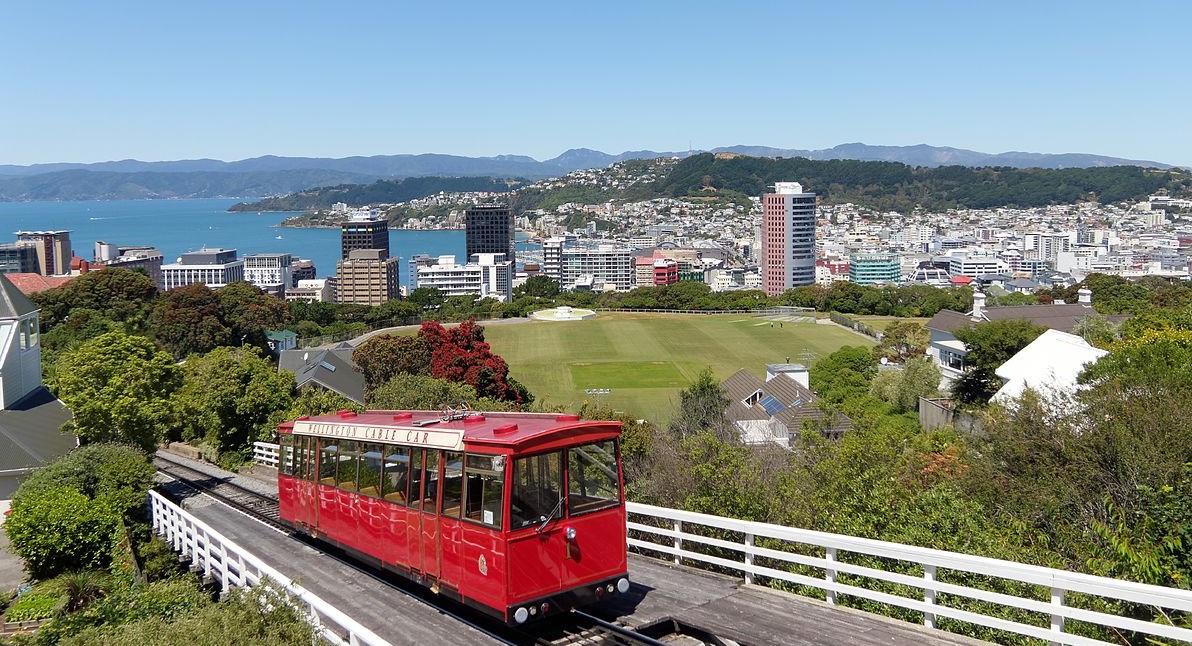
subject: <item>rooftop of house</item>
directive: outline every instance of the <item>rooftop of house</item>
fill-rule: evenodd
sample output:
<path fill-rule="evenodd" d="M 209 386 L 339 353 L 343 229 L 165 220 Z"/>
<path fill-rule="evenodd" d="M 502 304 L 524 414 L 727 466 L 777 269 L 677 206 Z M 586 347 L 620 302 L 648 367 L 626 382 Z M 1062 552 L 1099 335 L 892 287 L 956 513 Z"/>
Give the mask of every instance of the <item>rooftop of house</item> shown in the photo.
<path fill-rule="evenodd" d="M 66 453 L 78 445 L 76 437 L 60 431 L 61 426 L 71 419 L 71 411 L 44 387 L 40 387 L 5 410 L 0 410 L 0 471 L 18 470 L 38 467 L 53 459 Z"/>
<path fill-rule="evenodd" d="M 1085 367 L 1106 355 L 1107 351 L 1092 346 L 1079 336 L 1052 329 L 1046 331 L 995 370 L 997 376 L 1007 381 L 993 397 L 993 401 L 1003 401 L 1020 396 L 1028 388 L 1041 392 L 1074 392 L 1077 386 L 1077 378 Z"/>
<path fill-rule="evenodd" d="M 59 287 L 72 280 L 75 276 L 45 276 L 34 273 L 10 273 L 2 275 L 24 296 Z M 1 297 L 8 301 L 7 296 Z M 34 305 L 33 309 L 37 309 Z"/>
<path fill-rule="evenodd" d="M 363 373 L 359 371 L 351 358 L 353 350 L 350 345 L 346 347 L 342 344 L 333 348 L 284 350 L 280 354 L 278 361 L 278 370 L 294 374 L 297 388 L 301 388 L 313 383 L 340 394 L 360 404 L 365 404 L 365 381 Z"/>
<path fill-rule="evenodd" d="M 721 383 L 731 400 L 725 416 L 734 423 L 749 420 L 774 420 L 784 425 L 792 432 L 798 432 L 802 427 L 804 421 L 816 421 L 827 420 L 829 429 L 841 431 L 851 427 L 851 421 L 842 415 L 832 416 L 820 408 L 817 396 L 785 373 L 764 382 L 743 368 L 726 379 Z"/>

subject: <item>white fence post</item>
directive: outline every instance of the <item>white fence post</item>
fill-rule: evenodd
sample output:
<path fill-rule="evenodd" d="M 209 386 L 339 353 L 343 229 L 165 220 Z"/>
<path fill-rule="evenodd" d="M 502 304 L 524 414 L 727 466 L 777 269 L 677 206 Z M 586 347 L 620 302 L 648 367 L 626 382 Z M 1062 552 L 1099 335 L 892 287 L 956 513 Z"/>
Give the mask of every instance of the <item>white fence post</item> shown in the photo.
<path fill-rule="evenodd" d="M 924 572 L 923 578 L 924 578 L 923 598 L 925 603 L 931 606 L 936 605 L 936 590 L 935 586 L 936 578 L 936 566 L 927 564 L 923 566 Z M 924 625 L 929 628 L 936 629 L 936 614 L 924 611 Z"/>
<path fill-rule="evenodd" d="M 675 534 L 673 542 L 675 553 L 673 556 L 673 560 L 675 564 L 681 564 L 682 559 L 679 552 L 682 548 L 682 540 L 681 536 L 682 528 L 682 521 L 676 519 L 673 522 L 673 527 Z"/>
<path fill-rule="evenodd" d="M 1061 609 L 1064 607 L 1065 597 L 1065 590 L 1061 588 L 1052 586 L 1051 591 L 1051 605 L 1056 606 Z M 1052 632 L 1061 634 L 1064 633 L 1065 617 L 1061 614 L 1054 613 L 1051 615 L 1050 628 Z M 1051 644 L 1058 646 L 1059 641 L 1052 641 Z"/>
<path fill-rule="evenodd" d="M 744 536 L 744 543 L 745 547 L 744 554 L 745 574 L 744 578 L 746 584 L 754 584 L 754 578 L 753 570 L 754 560 L 754 535 L 747 532 Z"/>
<path fill-rule="evenodd" d="M 837 562 L 837 549 L 833 547 L 827 547 L 825 550 L 825 560 L 830 564 Z M 837 579 L 837 573 L 836 569 L 829 567 L 825 567 L 825 580 L 831 584 L 835 584 Z M 828 588 L 826 592 L 826 602 L 834 605 L 837 601 L 837 594 L 834 589 Z"/>

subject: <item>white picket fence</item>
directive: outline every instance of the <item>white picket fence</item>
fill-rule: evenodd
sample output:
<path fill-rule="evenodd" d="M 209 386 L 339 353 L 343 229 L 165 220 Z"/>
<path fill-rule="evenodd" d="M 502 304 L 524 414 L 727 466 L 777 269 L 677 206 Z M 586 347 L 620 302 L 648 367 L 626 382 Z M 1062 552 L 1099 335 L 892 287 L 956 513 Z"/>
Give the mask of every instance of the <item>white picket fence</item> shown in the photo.
<path fill-rule="evenodd" d="M 1074 596 L 1085 607 L 1089 597 L 1136 603 L 1177 612 L 1192 612 L 1192 591 L 1156 586 L 989 558 L 889 542 L 734 519 L 629 502 L 628 545 L 638 551 L 669 556 L 676 564 L 712 566 L 718 570 L 739 572 L 747 585 L 764 578 L 823 590 L 827 603 L 836 603 L 838 595 L 848 595 L 922 613 L 924 626 L 935 629 L 941 617 L 1071 646 L 1117 646 L 1117 642 L 1105 642 L 1064 631 L 1068 620 L 1192 643 L 1192 629 L 1148 622 L 1071 605 Z M 1018 582 L 1045 590 L 1047 601 L 961 585 L 941 580 L 949 572 L 967 572 L 993 581 Z M 1039 626 L 956 607 L 954 596 L 987 603 L 987 609 L 1006 608 L 1031 612 L 1041 619 Z M 917 571 L 918 575 L 850 563 L 857 556 L 880 559 L 888 566 Z M 914 597 L 863 587 L 876 581 L 914 589 Z M 791 572 L 812 567 L 820 576 Z M 276 462 L 276 445 L 271 445 Z"/>
<path fill-rule="evenodd" d="M 230 588 L 253 586 L 267 580 L 288 593 L 293 601 L 308 617 L 323 638 L 339 646 L 391 646 L 390 642 L 381 638 L 336 608 L 274 569 L 203 522 L 154 491 L 149 491 L 153 529 L 177 552 L 190 558 L 193 567 L 220 582 L 225 594 Z"/>

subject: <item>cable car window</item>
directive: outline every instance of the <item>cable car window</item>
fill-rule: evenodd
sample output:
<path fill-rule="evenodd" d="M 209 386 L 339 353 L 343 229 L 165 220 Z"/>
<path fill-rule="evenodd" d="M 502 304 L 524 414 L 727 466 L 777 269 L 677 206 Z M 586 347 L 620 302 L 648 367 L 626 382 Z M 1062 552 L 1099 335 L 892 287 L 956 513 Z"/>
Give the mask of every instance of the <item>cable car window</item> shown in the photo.
<path fill-rule="evenodd" d="M 617 506 L 620 502 L 620 482 L 617 455 L 617 443 L 613 439 L 568 449 L 568 502 L 569 512 L 572 516 Z"/>
<path fill-rule="evenodd" d="M 560 453 L 554 452 L 545 454 L 517 459 L 514 464 L 513 485 L 510 504 L 511 527 L 515 529 L 543 523 L 549 520 L 562 517 L 563 500 L 561 495 L 562 487 L 562 462 Z"/>
<path fill-rule="evenodd" d="M 453 518 L 459 518 L 463 489 L 463 454 L 458 452 L 445 452 L 444 458 L 443 494 L 440 506 L 440 512 L 442 516 Z"/>
<path fill-rule="evenodd" d="M 357 442 L 349 440 L 343 440 L 340 445 L 337 484 L 339 488 L 347 490 L 357 490 L 357 471 L 359 451 Z"/>
<path fill-rule="evenodd" d="M 409 481 L 409 472 L 410 462 L 409 449 L 405 447 L 384 446 L 385 453 L 381 485 L 382 489 L 381 494 L 385 500 L 405 505 L 407 499 L 406 494 Z"/>
<path fill-rule="evenodd" d="M 466 454 L 465 478 L 466 484 L 465 519 L 481 523 L 499 530 L 502 526 L 503 495 L 505 456 L 478 455 Z"/>
<path fill-rule="evenodd" d="M 358 467 L 359 491 L 364 494 L 373 497 L 380 497 L 380 491 L 382 468 L 382 446 L 378 444 L 361 444 Z"/>
<path fill-rule="evenodd" d="M 336 475 L 336 463 L 338 452 L 336 443 L 339 440 L 329 439 L 324 439 L 319 442 L 321 449 L 320 454 L 318 475 L 320 484 L 334 486 L 337 484 Z"/>
<path fill-rule="evenodd" d="M 278 462 L 280 474 L 288 476 L 293 475 L 294 440 L 292 435 L 285 434 L 280 436 Z"/>
<path fill-rule="evenodd" d="M 315 471 L 317 462 L 315 452 L 315 439 L 307 436 L 301 436 L 298 439 L 296 460 L 301 464 L 301 470 L 296 469 L 296 473 L 302 478 L 309 481 L 314 480 Z"/>
<path fill-rule="evenodd" d="M 435 513 L 435 502 L 438 491 L 439 465 L 439 451 L 434 449 L 425 449 L 420 451 L 423 455 L 423 467 L 420 474 L 420 482 L 411 481 L 410 497 L 411 501 L 410 506 L 424 511 L 428 513 Z"/>

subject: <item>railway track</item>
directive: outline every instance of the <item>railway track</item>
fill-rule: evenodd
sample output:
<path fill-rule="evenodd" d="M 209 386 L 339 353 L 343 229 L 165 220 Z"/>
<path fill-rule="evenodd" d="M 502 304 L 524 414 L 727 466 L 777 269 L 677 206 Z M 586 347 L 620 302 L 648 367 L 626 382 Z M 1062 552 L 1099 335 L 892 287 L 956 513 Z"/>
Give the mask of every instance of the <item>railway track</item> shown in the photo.
<path fill-rule="evenodd" d="M 275 528 L 289 532 L 289 528 L 281 522 L 278 502 L 275 498 L 238 485 L 225 478 L 218 477 L 191 467 L 158 453 L 155 457 L 155 463 L 159 471 L 178 481 Z"/>
<path fill-rule="evenodd" d="M 508 627 L 485 616 L 473 616 L 473 611 L 430 593 L 426 589 L 410 585 L 401 579 L 365 566 L 337 550 L 299 533 L 295 534 L 281 521 L 277 498 L 232 483 L 229 478 L 219 476 L 197 469 L 159 453 L 154 458 L 159 471 L 185 486 L 202 493 L 252 518 L 282 531 L 319 549 L 326 555 L 350 567 L 361 574 L 379 581 L 398 592 L 418 599 L 442 613 L 511 646 L 722 646 L 726 642 L 693 638 L 676 632 L 657 638 L 614 624 L 580 611 L 575 611 L 547 625 L 533 626 L 534 632 Z"/>

